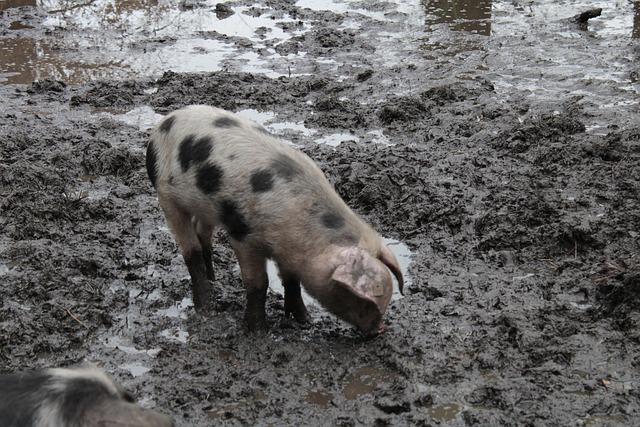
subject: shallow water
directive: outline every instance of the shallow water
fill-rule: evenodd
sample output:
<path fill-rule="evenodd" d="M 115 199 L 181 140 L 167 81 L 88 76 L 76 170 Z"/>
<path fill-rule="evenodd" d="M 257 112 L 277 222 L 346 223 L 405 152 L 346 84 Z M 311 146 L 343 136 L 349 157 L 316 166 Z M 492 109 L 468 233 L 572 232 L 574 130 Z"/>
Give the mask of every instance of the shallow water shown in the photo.
<path fill-rule="evenodd" d="M 43 14 L 34 28 L 21 28 L 19 13 L 3 40 L 0 50 L 0 68 L 5 83 L 29 83 L 35 79 L 52 78 L 76 84 L 99 78 L 159 77 L 164 71 L 191 72 L 229 69 L 263 73 L 271 77 L 307 74 L 311 61 L 317 63 L 319 58 L 305 59 L 305 53 L 279 55 L 275 48 L 294 37 L 309 33 L 312 27 L 309 22 L 287 14 L 275 16 L 268 8 L 232 6 L 233 15 L 218 17 L 215 12 L 216 1 L 211 0 L 194 3 L 192 7 L 181 7 L 174 1 L 159 1 L 152 5 L 138 1 L 97 0 L 80 5 L 65 0 L 42 0 L 34 8 Z M 477 55 L 484 57 L 484 66 L 491 68 L 494 61 L 499 61 L 504 85 L 515 85 L 539 95 L 548 93 L 550 97 L 560 88 L 548 88 L 530 72 L 543 65 L 547 73 L 558 73 L 565 76 L 563 88 L 571 88 L 576 80 L 625 79 L 623 63 L 614 63 L 592 55 L 578 36 L 581 30 L 560 30 L 555 23 L 567 19 L 588 8 L 603 7 L 602 17 L 590 20 L 589 30 L 595 42 L 613 49 L 640 35 L 640 8 L 637 3 L 617 1 L 539 1 L 532 3 L 485 1 L 470 2 L 416 1 L 404 0 L 396 3 L 396 11 L 392 13 L 365 9 L 362 2 L 301 0 L 296 3 L 297 8 L 338 13 L 347 17 L 337 28 L 349 28 L 355 22 L 349 16 L 361 15 L 372 21 L 377 31 L 369 34 L 377 52 L 371 59 L 378 65 L 387 67 L 427 59 L 437 63 L 462 61 Z M 526 42 L 533 25 L 567 42 L 548 46 Z M 501 46 L 510 42 L 521 45 L 516 56 L 503 57 Z M 342 64 L 341 58 L 328 57 L 325 66 L 338 70 Z M 37 2 L 3 2 L 4 9 Z M 390 31 L 379 31 L 378 26 L 386 23 Z"/>

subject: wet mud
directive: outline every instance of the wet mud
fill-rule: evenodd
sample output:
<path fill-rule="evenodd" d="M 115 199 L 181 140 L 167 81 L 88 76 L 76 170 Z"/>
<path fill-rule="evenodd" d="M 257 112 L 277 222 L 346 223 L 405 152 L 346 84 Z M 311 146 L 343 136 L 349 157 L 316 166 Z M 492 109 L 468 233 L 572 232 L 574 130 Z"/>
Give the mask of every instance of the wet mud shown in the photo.
<path fill-rule="evenodd" d="M 619 9 L 605 1 L 601 15 L 579 26 L 573 17 L 597 5 L 566 2 L 549 10 L 523 2 L 485 2 L 452 11 L 438 2 L 331 2 L 333 9 L 323 10 L 310 1 L 281 1 L 256 4 L 240 1 L 223 5 L 184 1 L 175 13 L 207 13 L 215 20 L 238 18 L 271 20 L 284 36 L 273 39 L 274 28 L 253 27 L 254 38 L 212 31 L 201 32 L 202 40 L 217 40 L 241 53 L 254 53 L 267 72 L 247 69 L 247 62 L 226 56 L 220 70 L 196 70 L 113 68 L 106 74 L 65 75 L 28 63 L 40 77 L 18 72 L 3 56 L 0 125 L 0 371 L 71 365 L 87 359 L 101 366 L 133 392 L 143 405 L 170 415 L 178 426 L 231 425 L 635 425 L 640 418 L 640 111 L 638 100 L 638 3 Z M 315 159 L 341 196 L 385 237 L 404 243 L 411 252 L 405 296 L 393 300 L 386 314 L 389 332 L 369 341 L 316 305 L 309 307 L 314 322 L 306 327 L 284 317 L 283 296 L 270 290 L 266 307 L 271 330 L 265 335 L 248 335 L 243 324 L 244 294 L 237 264 L 222 232 L 214 245 L 215 312 L 206 317 L 194 313 L 187 274 L 143 167 L 148 128 L 168 111 L 193 103 L 216 105 L 246 115 L 297 146 Z M 3 44 L 31 38 L 42 46 L 59 43 L 57 55 L 65 61 L 84 54 L 57 40 L 81 39 L 85 29 L 74 25 L 47 27 L 46 20 L 68 17 L 75 9 L 26 5 L 0 11 Z M 119 46 L 142 55 L 181 43 L 181 38 L 148 35 Z M 623 26 L 607 25 L 627 13 Z"/>

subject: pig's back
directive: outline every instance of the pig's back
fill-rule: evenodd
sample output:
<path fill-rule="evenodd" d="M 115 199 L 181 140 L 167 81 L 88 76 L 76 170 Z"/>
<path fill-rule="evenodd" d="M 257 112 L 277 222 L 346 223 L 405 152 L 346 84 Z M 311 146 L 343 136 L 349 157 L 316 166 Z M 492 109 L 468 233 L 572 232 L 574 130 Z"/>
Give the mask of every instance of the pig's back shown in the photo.
<path fill-rule="evenodd" d="M 352 244 L 357 241 L 363 224 L 340 199 L 315 163 L 307 156 L 268 133 L 262 126 L 223 110 L 206 106 L 191 106 L 175 112 L 165 118 L 152 132 L 148 159 L 155 156 L 151 166 L 155 173 L 152 179 L 161 199 L 166 198 L 198 218 L 214 225 L 222 225 L 233 239 L 267 247 L 267 252 L 301 250 L 309 250 L 308 245 L 320 246 L 331 241 Z"/>

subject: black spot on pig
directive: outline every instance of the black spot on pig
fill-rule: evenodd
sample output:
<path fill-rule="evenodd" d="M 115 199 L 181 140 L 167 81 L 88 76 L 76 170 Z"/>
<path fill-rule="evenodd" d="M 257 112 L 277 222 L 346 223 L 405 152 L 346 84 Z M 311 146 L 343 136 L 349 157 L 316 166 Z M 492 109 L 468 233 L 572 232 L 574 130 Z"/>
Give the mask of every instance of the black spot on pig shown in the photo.
<path fill-rule="evenodd" d="M 210 194 L 216 193 L 220 189 L 223 173 L 221 169 L 216 165 L 205 165 L 197 170 L 196 175 L 196 184 L 199 189 L 205 193 Z"/>
<path fill-rule="evenodd" d="M 250 178 L 250 182 L 252 187 L 253 192 L 265 192 L 270 191 L 273 186 L 273 175 L 270 171 L 266 170 L 259 170 L 252 173 Z"/>
<path fill-rule="evenodd" d="M 207 136 L 202 137 L 196 140 L 194 135 L 189 135 L 181 142 L 179 149 L 179 159 L 182 171 L 186 172 L 189 168 L 191 164 L 204 162 L 209 156 L 212 149 L 213 141 L 211 137 Z"/>
<path fill-rule="evenodd" d="M 222 117 L 215 119 L 214 124 L 215 127 L 224 128 L 240 127 L 240 122 L 232 117 L 228 117 L 224 116 L 226 117 Z"/>
<path fill-rule="evenodd" d="M 288 156 L 283 154 L 284 155 L 280 155 L 273 160 L 271 164 L 271 168 L 275 171 L 276 175 L 288 181 L 292 179 L 297 175 L 302 173 L 301 167 L 295 160 Z"/>
<path fill-rule="evenodd" d="M 345 222 L 343 217 L 335 213 L 331 212 L 326 212 L 321 215 L 320 219 L 323 226 L 329 229 L 336 230 L 342 228 Z"/>
<path fill-rule="evenodd" d="M 241 242 L 250 232 L 250 228 L 234 202 L 226 200 L 221 203 L 221 214 L 222 216 L 221 221 L 228 233 L 230 237 Z"/>
<path fill-rule="evenodd" d="M 159 128 L 161 132 L 166 133 L 168 133 L 171 129 L 175 121 L 175 117 L 173 116 L 169 116 L 171 117 L 166 118 L 161 124 Z"/>
<path fill-rule="evenodd" d="M 157 152 L 154 145 L 153 141 L 150 141 L 147 148 L 146 159 L 146 167 L 149 178 L 154 188 L 156 187 L 157 177 Z"/>

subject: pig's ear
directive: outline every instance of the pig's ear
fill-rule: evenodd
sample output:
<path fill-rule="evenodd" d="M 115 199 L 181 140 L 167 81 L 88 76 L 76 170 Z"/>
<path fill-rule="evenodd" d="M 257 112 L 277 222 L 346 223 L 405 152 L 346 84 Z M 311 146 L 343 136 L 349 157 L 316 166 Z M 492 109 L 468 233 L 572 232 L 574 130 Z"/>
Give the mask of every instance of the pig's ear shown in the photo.
<path fill-rule="evenodd" d="M 400 293 L 404 295 L 403 289 L 404 285 L 403 276 L 400 267 L 396 258 L 389 248 L 384 244 L 382 244 L 381 252 L 378 257 L 393 273 L 397 280 Z"/>
<path fill-rule="evenodd" d="M 333 272 L 331 279 L 342 288 L 362 298 L 374 301 L 374 297 L 379 297 L 384 295 L 385 291 L 382 283 L 378 280 L 371 280 L 366 273 L 375 274 L 378 261 L 358 248 L 349 248 L 340 254 L 340 262 Z"/>

